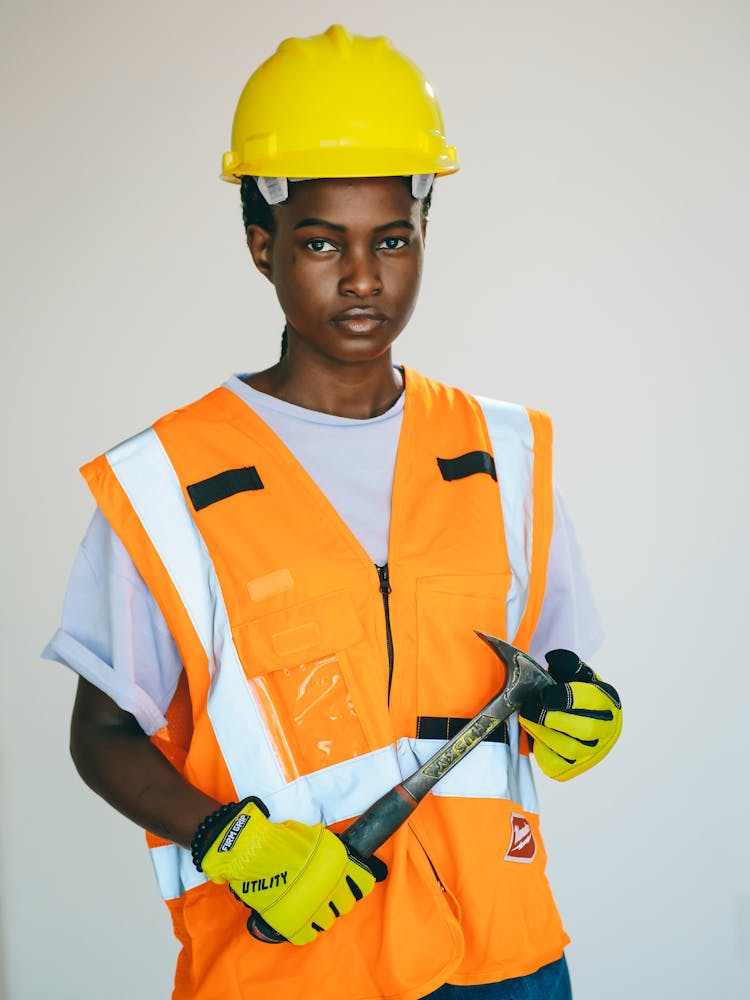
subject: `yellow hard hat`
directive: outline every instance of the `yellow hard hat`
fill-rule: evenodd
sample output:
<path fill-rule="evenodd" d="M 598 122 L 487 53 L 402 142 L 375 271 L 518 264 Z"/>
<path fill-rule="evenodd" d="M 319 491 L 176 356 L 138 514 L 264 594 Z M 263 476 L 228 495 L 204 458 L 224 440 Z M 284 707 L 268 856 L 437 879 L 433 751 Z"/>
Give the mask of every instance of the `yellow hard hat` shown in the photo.
<path fill-rule="evenodd" d="M 289 38 L 252 74 L 239 99 L 232 130 L 232 149 L 223 156 L 222 178 L 237 183 L 245 174 L 265 178 L 325 178 L 451 174 L 459 169 L 455 148 L 446 144 L 441 112 L 432 87 L 421 71 L 384 37 L 371 38 L 352 35 L 339 25 L 333 25 L 323 34 L 307 38 Z"/>

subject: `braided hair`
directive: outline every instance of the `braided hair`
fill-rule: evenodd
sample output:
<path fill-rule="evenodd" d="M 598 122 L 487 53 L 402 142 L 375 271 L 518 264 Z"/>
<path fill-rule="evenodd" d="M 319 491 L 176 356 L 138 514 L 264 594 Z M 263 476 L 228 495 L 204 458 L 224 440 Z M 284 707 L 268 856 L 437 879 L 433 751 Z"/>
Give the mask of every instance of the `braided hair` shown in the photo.
<path fill-rule="evenodd" d="M 257 225 L 273 236 L 275 232 L 275 219 L 272 207 L 266 201 L 259 189 L 253 177 L 245 175 L 241 179 L 240 187 L 243 221 L 245 232 L 250 225 Z M 423 219 L 427 219 L 431 205 L 432 193 L 432 188 L 421 201 L 421 214 Z M 287 331 L 285 326 L 282 333 L 281 346 L 281 358 L 287 352 Z"/>

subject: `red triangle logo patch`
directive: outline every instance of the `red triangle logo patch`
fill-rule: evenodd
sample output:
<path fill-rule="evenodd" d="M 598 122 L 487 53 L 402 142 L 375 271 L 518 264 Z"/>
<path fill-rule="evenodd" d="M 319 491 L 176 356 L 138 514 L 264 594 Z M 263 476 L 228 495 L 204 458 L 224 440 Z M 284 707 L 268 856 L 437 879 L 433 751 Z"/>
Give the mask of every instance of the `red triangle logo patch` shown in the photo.
<path fill-rule="evenodd" d="M 527 818 L 522 815 L 511 813 L 511 838 L 504 859 L 510 861 L 529 863 L 534 859 L 536 852 L 536 845 L 531 827 Z"/>

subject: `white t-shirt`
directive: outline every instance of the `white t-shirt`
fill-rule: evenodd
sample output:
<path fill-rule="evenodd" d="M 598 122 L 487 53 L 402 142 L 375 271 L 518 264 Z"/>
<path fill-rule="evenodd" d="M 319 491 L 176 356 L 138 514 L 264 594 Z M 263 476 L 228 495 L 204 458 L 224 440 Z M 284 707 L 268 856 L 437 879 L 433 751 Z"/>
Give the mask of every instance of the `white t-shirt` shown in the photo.
<path fill-rule="evenodd" d="M 151 734 L 160 729 L 183 668 L 174 641 L 159 608 L 117 535 L 97 508 L 75 560 L 65 598 L 61 627 L 43 652 L 44 657 L 65 664 L 110 696 L 122 709 L 133 714 L 145 732 Z M 387 563 L 392 486 L 404 406 L 403 393 L 388 411 L 372 419 L 360 420 L 328 415 L 289 404 L 250 388 L 239 376 L 232 376 L 224 385 L 251 406 L 279 437 L 313 479 L 376 565 Z M 601 630 L 574 530 L 559 491 L 554 487 L 554 521 L 544 602 L 529 653 L 543 662 L 544 653 L 553 648 L 569 648 L 588 659 L 601 643 Z"/>

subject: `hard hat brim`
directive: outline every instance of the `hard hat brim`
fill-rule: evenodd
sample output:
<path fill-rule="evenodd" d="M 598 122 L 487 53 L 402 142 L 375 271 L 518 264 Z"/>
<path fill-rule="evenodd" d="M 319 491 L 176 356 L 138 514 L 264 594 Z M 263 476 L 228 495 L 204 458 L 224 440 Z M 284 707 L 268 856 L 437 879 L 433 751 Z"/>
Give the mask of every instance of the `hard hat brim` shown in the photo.
<path fill-rule="evenodd" d="M 242 176 L 293 177 L 302 177 L 311 179 L 404 176 L 415 174 L 433 174 L 440 176 L 456 173 L 459 169 L 454 148 L 448 146 L 440 156 L 415 154 L 414 150 L 392 149 L 381 149 L 377 150 L 336 146 L 331 148 L 316 150 L 313 156 L 309 151 L 291 152 L 280 155 L 246 158 L 231 152 L 224 153 L 221 177 L 227 181 L 238 183 Z"/>

